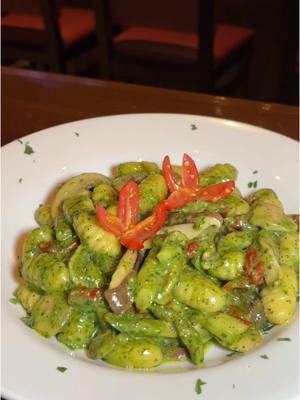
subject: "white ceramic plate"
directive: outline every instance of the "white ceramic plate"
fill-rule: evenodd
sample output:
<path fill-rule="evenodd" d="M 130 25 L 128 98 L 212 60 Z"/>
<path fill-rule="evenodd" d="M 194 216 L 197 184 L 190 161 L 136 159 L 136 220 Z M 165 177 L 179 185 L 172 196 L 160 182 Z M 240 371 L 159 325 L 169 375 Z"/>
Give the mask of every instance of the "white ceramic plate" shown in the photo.
<path fill-rule="evenodd" d="M 80 353 L 72 353 L 54 341 L 46 340 L 25 326 L 20 320 L 24 313 L 20 306 L 9 303 L 18 285 L 17 271 L 20 248 L 25 233 L 29 232 L 35 225 L 33 213 L 40 203 L 44 203 L 53 190 L 64 180 L 79 173 L 93 171 L 109 174 L 112 166 L 127 160 L 151 160 L 161 163 L 163 156 L 169 154 L 173 163 L 180 163 L 184 152 L 190 154 L 201 168 L 220 162 L 230 162 L 239 169 L 238 185 L 244 194 L 248 193 L 247 182 L 257 180 L 258 188 L 272 187 L 283 201 L 287 213 L 297 213 L 297 143 L 283 136 L 260 128 L 231 121 L 190 115 L 162 114 L 138 114 L 89 119 L 47 129 L 6 145 L 2 150 L 2 286 L 2 370 L 3 396 L 9 400 L 98 399 L 150 400 L 155 399 L 173 400 L 196 399 L 195 384 L 198 378 L 207 383 L 202 388 L 201 399 L 244 400 L 292 400 L 297 398 L 297 326 L 296 317 L 289 325 L 272 330 L 266 338 L 263 346 L 251 353 L 235 359 L 228 358 L 220 349 L 212 349 L 207 356 L 207 368 L 197 369 L 185 363 L 148 372 L 132 372 L 94 363 Z M 24 154 L 26 144 L 30 145 L 35 153 Z M 58 365 L 68 368 L 63 374 L 56 370 Z M 278 341 L 278 337 L 289 337 L 291 341 Z M 261 358 L 265 353 L 269 359 Z"/>

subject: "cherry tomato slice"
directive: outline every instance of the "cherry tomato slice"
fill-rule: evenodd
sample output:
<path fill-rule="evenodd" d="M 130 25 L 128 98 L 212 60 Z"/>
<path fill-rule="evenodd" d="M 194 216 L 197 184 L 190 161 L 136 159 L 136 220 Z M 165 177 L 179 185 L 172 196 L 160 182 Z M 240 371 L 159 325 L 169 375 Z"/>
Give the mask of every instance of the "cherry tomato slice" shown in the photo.
<path fill-rule="evenodd" d="M 224 182 L 211 185 L 208 186 L 197 190 L 197 193 L 196 198 L 200 200 L 212 202 L 215 202 L 227 197 L 229 195 L 230 195 L 235 188 L 235 182 L 233 181 L 227 181 L 229 182 Z"/>
<path fill-rule="evenodd" d="M 186 188 L 180 188 L 180 189 L 173 192 L 170 195 L 164 202 L 165 205 L 168 210 L 172 210 L 183 207 L 186 204 L 194 200 L 196 200 L 196 191 Z"/>
<path fill-rule="evenodd" d="M 186 204 L 198 199 L 204 201 L 215 202 L 222 199 L 227 197 L 234 189 L 235 185 L 234 181 L 229 181 L 229 182 L 212 185 L 199 189 L 192 189 L 183 187 L 178 190 L 174 191 L 164 202 L 168 210 L 176 209 L 182 207 Z"/>
<path fill-rule="evenodd" d="M 165 179 L 167 185 L 170 192 L 172 192 L 179 189 L 181 187 L 181 183 L 178 180 L 171 165 L 169 156 L 165 156 L 163 161 L 162 168 L 163 175 Z"/>
<path fill-rule="evenodd" d="M 183 187 L 187 188 L 196 189 L 199 185 L 200 183 L 199 174 L 194 161 L 193 160 L 189 155 L 185 154 L 184 154 L 182 166 L 182 179 Z"/>
<path fill-rule="evenodd" d="M 100 225 L 106 230 L 112 233 L 117 236 L 120 236 L 124 230 L 124 225 L 120 222 L 119 218 L 111 214 L 104 208 L 98 204 L 96 206 L 96 215 L 98 219 Z"/>
<path fill-rule="evenodd" d="M 131 226 L 136 224 L 138 220 L 139 197 L 139 189 L 137 183 L 131 180 L 125 184 L 122 188 L 120 192 L 119 199 L 118 212 L 118 216 L 121 224 L 127 229 Z"/>
<path fill-rule="evenodd" d="M 130 249 L 137 250 L 143 248 L 143 244 L 142 242 L 151 237 L 155 234 L 161 229 L 165 222 L 167 214 L 167 211 L 164 203 L 160 203 L 156 208 L 153 214 L 133 227 L 122 234 L 120 240 L 123 245 Z"/>

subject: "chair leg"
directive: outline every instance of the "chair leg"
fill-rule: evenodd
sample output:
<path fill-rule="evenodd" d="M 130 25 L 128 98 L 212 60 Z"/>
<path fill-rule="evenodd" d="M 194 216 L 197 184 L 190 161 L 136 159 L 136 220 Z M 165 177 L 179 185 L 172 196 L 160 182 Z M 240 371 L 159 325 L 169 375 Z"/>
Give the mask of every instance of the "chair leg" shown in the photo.
<path fill-rule="evenodd" d="M 66 72 L 66 66 L 64 61 L 56 57 L 54 57 L 50 55 L 50 64 L 49 62 L 50 70 L 51 72 L 64 73 Z"/>

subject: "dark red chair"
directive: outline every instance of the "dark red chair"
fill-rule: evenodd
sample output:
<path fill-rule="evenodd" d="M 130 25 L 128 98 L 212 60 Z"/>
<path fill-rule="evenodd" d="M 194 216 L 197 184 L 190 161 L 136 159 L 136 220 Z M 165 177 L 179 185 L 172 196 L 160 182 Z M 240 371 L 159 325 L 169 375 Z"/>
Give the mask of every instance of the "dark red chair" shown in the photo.
<path fill-rule="evenodd" d="M 21 0 L 7 0 L 2 2 L 1 30 L 2 32 L 2 58 L 17 59 L 23 58 L 31 62 L 41 64 L 48 64 L 50 71 L 63 72 L 66 70 L 66 62 L 82 53 L 95 47 L 97 43 L 95 29 L 95 23 L 94 12 L 88 9 L 80 8 L 60 7 L 59 3 L 53 0 L 26 0 L 26 2 Z"/>
<path fill-rule="evenodd" d="M 246 66 L 251 49 L 251 41 L 254 34 L 253 30 L 245 27 L 220 24 L 214 21 L 214 0 L 190 0 L 183 2 L 179 0 L 153 0 L 144 2 L 137 0 L 94 0 L 97 22 L 98 37 L 101 47 L 100 62 L 103 77 L 111 79 L 135 81 L 139 83 L 157 83 L 169 87 L 177 87 L 190 90 L 204 90 L 208 91 L 231 84 Z M 112 29 L 114 25 L 118 25 L 122 28 L 120 34 L 112 35 Z"/>

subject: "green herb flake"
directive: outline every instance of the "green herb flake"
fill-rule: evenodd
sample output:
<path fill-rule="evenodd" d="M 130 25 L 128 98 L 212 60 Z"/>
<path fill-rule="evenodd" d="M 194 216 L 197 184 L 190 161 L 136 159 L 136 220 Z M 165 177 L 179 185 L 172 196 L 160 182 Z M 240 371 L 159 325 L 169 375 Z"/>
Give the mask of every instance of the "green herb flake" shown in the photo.
<path fill-rule="evenodd" d="M 195 124 L 191 124 L 191 130 L 197 130 L 198 129 L 196 125 Z"/>
<path fill-rule="evenodd" d="M 232 386 L 232 387 L 234 390 L 236 386 L 235 385 L 234 383 Z"/>
<path fill-rule="evenodd" d="M 18 182 L 21 183 L 22 183 L 23 179 L 24 178 L 19 178 Z"/>
<path fill-rule="evenodd" d="M 18 142 L 22 144 L 23 144 L 23 141 L 20 139 L 18 139 Z"/>
<path fill-rule="evenodd" d="M 297 303 L 299 303 L 300 295 L 298 294 L 296 298 Z"/>
<path fill-rule="evenodd" d="M 32 147 L 28 144 L 26 142 L 24 153 L 28 155 L 30 155 L 34 153 L 34 151 Z"/>
<path fill-rule="evenodd" d="M 257 174 L 258 172 L 259 171 L 255 170 L 254 169 L 253 174 Z"/>
<path fill-rule="evenodd" d="M 18 304 L 19 303 L 18 299 L 14 297 L 15 298 L 12 298 L 8 301 L 12 304 Z"/>
<path fill-rule="evenodd" d="M 268 322 L 261 328 L 260 332 L 261 330 L 261 333 L 265 335 L 266 334 L 275 326 Z"/>
<path fill-rule="evenodd" d="M 265 354 L 261 355 L 260 354 L 260 358 L 265 359 L 269 359 L 269 357 Z"/>
<path fill-rule="evenodd" d="M 280 337 L 282 338 L 278 338 L 277 341 L 292 341 L 292 339 L 288 337 Z"/>
<path fill-rule="evenodd" d="M 24 317 L 21 319 L 24 324 L 29 327 L 32 328 L 33 326 L 34 321 L 32 316 L 26 316 L 28 317 Z"/>
<path fill-rule="evenodd" d="M 207 383 L 201 380 L 202 379 L 197 379 L 195 386 L 195 391 L 197 394 L 201 394 L 202 392 L 202 386 L 206 384 Z"/>
<path fill-rule="evenodd" d="M 258 183 L 257 179 L 256 181 L 250 182 L 248 182 L 248 188 L 257 188 Z"/>
<path fill-rule="evenodd" d="M 60 372 L 63 373 L 68 369 L 65 367 L 59 367 L 55 368 Z"/>
<path fill-rule="evenodd" d="M 78 132 L 73 133 L 78 137 L 80 136 Z"/>
<path fill-rule="evenodd" d="M 226 357 L 233 357 L 239 354 L 238 352 L 233 352 L 226 354 Z"/>

